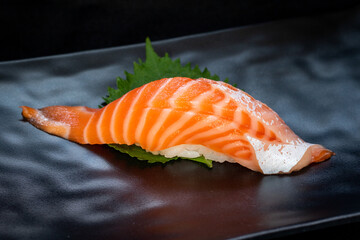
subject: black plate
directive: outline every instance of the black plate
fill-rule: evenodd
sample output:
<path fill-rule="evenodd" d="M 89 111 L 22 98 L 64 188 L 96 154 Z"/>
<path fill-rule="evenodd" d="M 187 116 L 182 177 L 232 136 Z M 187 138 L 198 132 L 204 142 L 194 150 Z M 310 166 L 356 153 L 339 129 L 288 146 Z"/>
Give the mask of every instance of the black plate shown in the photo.
<path fill-rule="evenodd" d="M 222 79 L 226 78 L 273 108 L 300 137 L 309 142 L 322 144 L 338 154 L 330 160 L 307 168 L 290 176 L 264 176 L 234 164 L 214 164 L 213 170 L 185 160 L 163 165 L 149 165 L 130 158 L 105 146 L 82 146 L 47 134 L 22 121 L 20 104 L 39 108 L 50 105 L 84 105 L 98 107 L 109 86 L 115 87 L 115 77 L 132 68 L 132 62 L 144 57 L 144 44 L 20 61 L 4 62 L 0 64 L 0 110 L 1 114 L 0 177 L 0 239 L 22 239 L 26 238 L 41 239 L 209 239 L 267 237 L 298 233 L 305 230 L 336 225 L 346 222 L 357 222 L 360 218 L 360 44 L 360 8 L 348 12 L 319 17 L 289 20 L 175 39 L 154 43 L 155 50 L 162 55 L 166 50 L 174 58 L 181 58 L 183 63 L 191 62 L 218 74 Z"/>

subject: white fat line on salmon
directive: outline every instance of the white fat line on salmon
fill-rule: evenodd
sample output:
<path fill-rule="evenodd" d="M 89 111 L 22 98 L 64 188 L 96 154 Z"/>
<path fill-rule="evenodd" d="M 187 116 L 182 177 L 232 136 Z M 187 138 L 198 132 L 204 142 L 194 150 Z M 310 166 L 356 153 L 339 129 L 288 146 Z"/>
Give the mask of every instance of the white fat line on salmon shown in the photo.
<path fill-rule="evenodd" d="M 233 127 L 226 126 L 225 128 L 212 129 L 204 133 L 200 134 L 199 134 L 198 138 L 202 138 L 205 137 L 210 138 L 211 136 L 225 134 L 227 135 L 223 136 L 210 139 L 212 140 L 204 141 L 203 144 L 206 145 L 210 145 L 217 144 L 230 140 L 234 140 L 238 137 L 236 135 L 232 137 Z"/>
<path fill-rule="evenodd" d="M 244 141 L 240 136 L 239 139 L 234 140 L 234 141 L 227 144 L 222 147 L 222 151 L 228 151 L 232 149 L 239 149 L 239 148 L 241 149 L 236 152 L 249 151 L 248 147 L 249 146 L 245 144 L 241 141 Z M 248 142 L 247 139 L 246 142 Z"/>
<path fill-rule="evenodd" d="M 106 109 L 103 109 L 96 125 L 96 130 L 99 140 L 103 143 L 105 142 L 103 136 L 102 137 L 103 133 L 101 130 L 102 123 L 105 113 L 109 108 L 104 108 Z"/>
<path fill-rule="evenodd" d="M 168 100 L 169 103 L 172 108 L 176 108 L 177 107 L 175 103 L 176 100 L 189 88 L 197 82 L 195 81 L 190 81 L 188 82 L 184 85 L 178 88 Z"/>
<path fill-rule="evenodd" d="M 227 124 L 222 123 L 218 125 L 213 127 L 210 129 L 199 133 L 193 136 L 186 140 L 190 142 L 200 138 L 208 137 L 216 134 L 220 134 L 228 131 L 234 129 L 236 129 L 236 125 L 232 122 L 227 122 Z M 219 117 L 216 120 L 208 123 L 205 123 L 205 126 L 209 126 L 218 124 Z M 209 141 L 216 141 L 216 139 L 213 139 Z"/>
<path fill-rule="evenodd" d="M 158 118 L 158 120 L 151 128 L 148 133 L 146 141 L 146 145 L 148 149 L 152 149 L 154 144 L 155 144 L 154 138 L 155 136 L 163 126 L 170 113 L 174 110 L 170 109 L 162 109 L 162 110 Z"/>
<path fill-rule="evenodd" d="M 195 115 L 195 113 L 191 112 L 184 112 L 184 113 L 179 119 L 169 126 L 167 128 L 163 133 L 159 140 L 158 145 L 160 149 L 164 147 L 163 145 L 170 135 L 174 133 L 180 129 L 187 121 Z"/>
<path fill-rule="evenodd" d="M 214 114 L 217 116 L 222 116 L 222 113 L 226 105 L 230 102 L 230 98 L 226 95 L 225 95 L 224 99 L 223 99 L 220 101 L 214 104 L 213 105 Z"/>
<path fill-rule="evenodd" d="M 144 127 L 147 120 L 148 115 L 150 108 L 145 108 L 147 109 L 143 109 L 142 114 L 137 117 L 140 119 L 136 128 L 135 135 L 135 140 L 136 142 L 140 142 L 141 137 L 143 130 L 144 132 Z"/>
<path fill-rule="evenodd" d="M 130 145 L 134 143 L 131 143 L 128 137 L 129 133 L 128 131 L 130 122 L 132 115 L 136 112 L 132 111 L 134 108 L 134 107 L 138 102 L 139 98 L 141 97 L 143 92 L 146 87 L 142 87 L 138 93 L 137 93 L 135 98 L 132 101 L 128 111 L 126 113 L 124 118 L 123 127 L 123 135 L 124 143 Z"/>
<path fill-rule="evenodd" d="M 197 130 L 201 129 L 202 128 L 207 128 L 209 124 L 211 124 L 218 120 L 219 119 L 215 116 L 210 115 L 206 115 L 206 117 L 195 123 L 195 124 L 188 128 L 183 131 L 177 136 L 169 143 L 170 146 L 176 144 L 177 141 L 185 136 L 190 134 Z M 191 120 L 190 118 L 189 120 Z"/>
<path fill-rule="evenodd" d="M 243 109 L 240 108 L 239 104 L 236 104 L 237 106 L 234 112 L 234 119 L 233 121 L 237 123 L 241 124 L 242 120 L 242 115 Z"/>
<path fill-rule="evenodd" d="M 116 123 L 115 119 L 117 114 L 118 108 L 119 108 L 126 97 L 126 95 L 125 95 L 121 97 L 121 98 L 117 103 L 112 113 L 111 119 L 110 122 L 110 131 L 111 137 L 114 143 L 118 143 L 120 142 L 117 138 L 115 129 Z"/>
<path fill-rule="evenodd" d="M 87 123 L 83 131 L 83 138 L 85 143 L 89 143 L 87 136 L 88 134 L 88 130 L 90 123 L 92 120 L 94 116 L 94 114 L 92 114 L 90 118 L 89 118 Z"/>
<path fill-rule="evenodd" d="M 305 153 L 312 144 L 303 142 L 303 143 L 297 145 L 287 144 L 267 144 L 262 141 L 247 135 L 247 138 L 252 146 L 255 152 L 258 163 L 260 167 L 264 174 L 276 174 L 282 172 L 286 173 L 290 171 L 301 159 Z"/>
<path fill-rule="evenodd" d="M 83 112 L 87 112 L 91 114 L 91 116 L 88 120 L 88 122 L 87 122 L 85 127 L 83 131 L 83 138 L 85 143 L 89 143 L 87 135 L 88 135 L 88 129 L 91 122 L 95 114 L 93 113 L 95 112 L 89 112 L 88 109 L 87 111 L 85 107 L 82 107 L 81 111 Z"/>
<path fill-rule="evenodd" d="M 203 92 L 201 93 L 196 97 L 190 101 L 190 102 L 192 106 L 192 111 L 201 111 L 201 105 L 202 101 L 208 99 L 214 92 L 215 90 L 212 86 L 211 89 Z"/>
<path fill-rule="evenodd" d="M 148 106 L 152 106 L 152 104 L 155 98 L 161 93 L 162 93 L 163 89 L 170 83 L 168 82 L 171 82 L 173 78 L 170 78 L 168 79 L 164 82 L 163 83 L 152 96 L 149 100 L 147 104 Z"/>

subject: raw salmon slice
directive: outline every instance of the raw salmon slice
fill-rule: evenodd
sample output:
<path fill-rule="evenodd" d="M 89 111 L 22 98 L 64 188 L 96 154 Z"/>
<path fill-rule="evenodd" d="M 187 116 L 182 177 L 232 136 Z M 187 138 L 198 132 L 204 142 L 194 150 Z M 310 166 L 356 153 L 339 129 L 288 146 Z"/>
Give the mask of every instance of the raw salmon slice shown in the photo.
<path fill-rule="evenodd" d="M 135 144 L 154 154 L 161 154 L 167 157 L 177 156 L 190 158 L 202 155 L 208 159 L 220 162 L 227 161 L 237 163 L 250 169 L 266 174 L 288 173 L 299 170 L 311 163 L 323 161 L 335 154 L 320 145 L 307 143 L 297 136 L 272 109 L 244 92 L 225 83 L 202 78 L 196 80 L 182 77 L 175 77 L 154 81 L 129 92 L 119 99 L 100 109 L 94 109 L 86 107 L 52 106 L 38 109 L 22 106 L 24 118 L 36 127 L 48 133 L 82 144 L 124 144 L 131 145 Z"/>

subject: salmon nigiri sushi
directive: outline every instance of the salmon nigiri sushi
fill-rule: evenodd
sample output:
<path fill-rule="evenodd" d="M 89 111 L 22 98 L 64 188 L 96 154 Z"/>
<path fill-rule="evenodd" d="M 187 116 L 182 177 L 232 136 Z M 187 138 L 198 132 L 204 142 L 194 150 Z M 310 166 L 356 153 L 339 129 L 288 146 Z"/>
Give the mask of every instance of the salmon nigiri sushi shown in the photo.
<path fill-rule="evenodd" d="M 162 155 L 169 158 L 177 156 L 187 158 L 192 158 L 203 156 L 207 159 L 219 162 L 225 161 L 239 164 L 252 170 L 266 174 L 290 173 L 299 170 L 312 163 L 324 161 L 332 156 L 333 152 L 320 145 L 307 143 L 297 136 L 271 108 L 252 97 L 248 94 L 226 83 L 202 78 L 198 79 L 193 79 L 182 77 L 176 77 L 157 80 L 144 85 L 131 91 L 100 109 L 95 109 L 82 106 L 51 106 L 39 109 L 22 106 L 22 114 L 25 119 L 36 127 L 48 133 L 82 144 L 116 144 L 137 145 L 149 152 Z"/>

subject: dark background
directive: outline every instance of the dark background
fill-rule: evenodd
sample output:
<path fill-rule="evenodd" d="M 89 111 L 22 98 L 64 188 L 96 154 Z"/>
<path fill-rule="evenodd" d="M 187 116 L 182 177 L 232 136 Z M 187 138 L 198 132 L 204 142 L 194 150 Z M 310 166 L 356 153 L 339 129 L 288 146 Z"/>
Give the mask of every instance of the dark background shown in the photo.
<path fill-rule="evenodd" d="M 316 0 L 309 1 L 279 0 L 251 0 L 227 1 L 201 0 L 197 1 L 185 0 L 180 1 L 128 0 L 117 1 L 111 0 L 54 0 L 32 1 L 0 0 L 0 16 L 1 42 L 0 61 L 38 57 L 87 50 L 111 47 L 143 42 L 148 35 L 153 41 L 192 34 L 288 18 L 316 15 L 345 10 L 357 5 L 359 1 L 349 0 L 322 1 Z"/>
<path fill-rule="evenodd" d="M 122 1 L 78 0 L 71 1 L 67 0 L 46 0 L 42 1 L 0 1 L 0 16 L 1 42 L 0 61 L 4 61 L 37 57 L 124 45 L 143 42 L 148 35 L 153 41 L 187 35 L 283 19 L 324 14 L 346 10 L 360 4 L 359 1 L 349 0 L 323 1 L 314 0 L 310 1 L 277 0 L 259 1 L 244 0 L 236 1 L 191 1 L 187 0 L 179 1 L 138 1 L 126 0 Z M 357 239 L 359 232 L 359 223 L 345 223 L 343 225 L 325 229 L 320 229 L 284 238 L 301 239 L 313 237 L 320 233 L 321 238 L 338 237 L 343 236 L 347 239 Z"/>

